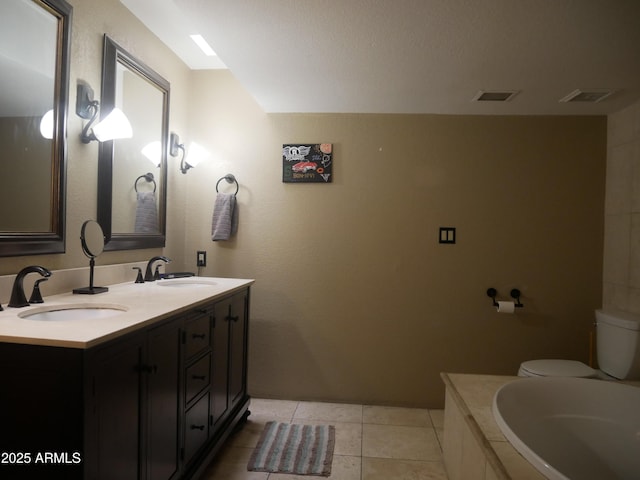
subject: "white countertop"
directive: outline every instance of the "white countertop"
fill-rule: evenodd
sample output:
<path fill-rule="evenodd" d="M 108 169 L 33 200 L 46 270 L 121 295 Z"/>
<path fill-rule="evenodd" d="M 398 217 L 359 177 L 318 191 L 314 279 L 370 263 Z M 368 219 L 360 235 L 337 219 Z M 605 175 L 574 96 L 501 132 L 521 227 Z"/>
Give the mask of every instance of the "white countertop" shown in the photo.
<path fill-rule="evenodd" d="M 92 295 L 67 293 L 45 297 L 44 303 L 22 308 L 5 307 L 0 313 L 0 342 L 86 349 L 122 335 L 136 330 L 177 313 L 187 311 L 195 305 L 243 289 L 254 283 L 253 279 L 240 279 L 209 277 L 188 277 L 192 280 L 202 279 L 216 284 L 198 284 L 174 286 L 161 286 L 162 282 L 168 283 L 172 280 L 163 280 L 141 284 L 127 283 L 108 286 L 109 292 Z M 120 311 L 108 318 L 85 319 L 74 319 L 55 321 L 32 320 L 17 316 L 30 310 L 70 304 L 87 306 L 114 305 L 124 307 L 127 311 Z"/>

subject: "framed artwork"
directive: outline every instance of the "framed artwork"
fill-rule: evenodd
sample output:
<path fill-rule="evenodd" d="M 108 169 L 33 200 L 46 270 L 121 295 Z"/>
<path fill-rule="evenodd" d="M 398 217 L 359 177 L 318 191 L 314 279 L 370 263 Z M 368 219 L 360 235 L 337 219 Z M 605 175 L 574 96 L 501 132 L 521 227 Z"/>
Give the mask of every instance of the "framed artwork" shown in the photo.
<path fill-rule="evenodd" d="M 320 144 L 283 144 L 282 153 L 283 182 L 290 183 L 328 183 L 332 182 L 332 144 L 328 143 Z"/>

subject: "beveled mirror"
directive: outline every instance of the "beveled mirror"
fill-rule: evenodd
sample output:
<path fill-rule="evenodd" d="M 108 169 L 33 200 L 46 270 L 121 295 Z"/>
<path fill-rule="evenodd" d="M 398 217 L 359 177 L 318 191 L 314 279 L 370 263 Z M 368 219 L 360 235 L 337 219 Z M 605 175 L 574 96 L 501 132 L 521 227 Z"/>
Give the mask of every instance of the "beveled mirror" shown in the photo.
<path fill-rule="evenodd" d="M 14 0 L 0 2 L 0 144 L 2 148 L 0 159 L 0 256 L 63 253 L 65 249 L 65 177 L 66 155 L 66 122 L 68 103 L 69 60 L 72 7 L 65 0 Z"/>
<path fill-rule="evenodd" d="M 105 250 L 116 250 L 161 247 L 165 246 L 166 222 L 166 165 L 168 137 L 169 102 L 170 84 L 164 78 L 125 50 L 106 35 L 104 40 L 101 114 L 107 115 L 114 107 L 120 108 L 130 121 L 133 129 L 133 137 L 100 143 L 98 175 L 98 219 L 106 238 Z"/>

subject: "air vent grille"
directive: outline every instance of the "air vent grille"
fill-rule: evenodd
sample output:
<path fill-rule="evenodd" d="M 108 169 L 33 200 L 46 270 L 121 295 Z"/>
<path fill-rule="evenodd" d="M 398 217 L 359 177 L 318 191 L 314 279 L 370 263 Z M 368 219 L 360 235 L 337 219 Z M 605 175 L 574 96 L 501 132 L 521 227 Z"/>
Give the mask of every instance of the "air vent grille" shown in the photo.
<path fill-rule="evenodd" d="M 599 89 L 583 90 L 577 89 L 558 101 L 564 103 L 577 102 L 596 103 L 601 101 L 612 94 L 614 92 L 610 90 Z"/>
<path fill-rule="evenodd" d="M 503 102 L 510 101 L 520 91 L 490 91 L 480 90 L 472 100 L 472 101 L 483 102 Z"/>

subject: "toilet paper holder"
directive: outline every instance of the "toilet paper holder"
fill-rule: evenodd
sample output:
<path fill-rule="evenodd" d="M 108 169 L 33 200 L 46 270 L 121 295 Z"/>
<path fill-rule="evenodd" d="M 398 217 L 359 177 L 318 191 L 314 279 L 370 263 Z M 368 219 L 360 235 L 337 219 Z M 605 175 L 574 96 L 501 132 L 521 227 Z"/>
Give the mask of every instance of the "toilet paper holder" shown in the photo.
<path fill-rule="evenodd" d="M 518 308 L 524 307 L 520 300 L 521 293 L 519 289 L 515 288 L 511 290 L 510 295 L 515 301 L 514 306 Z M 486 293 L 488 297 L 492 298 L 492 306 L 498 307 L 498 302 L 496 301 L 497 291 L 496 289 L 491 287 L 491 288 L 487 289 Z"/>

